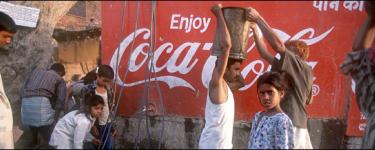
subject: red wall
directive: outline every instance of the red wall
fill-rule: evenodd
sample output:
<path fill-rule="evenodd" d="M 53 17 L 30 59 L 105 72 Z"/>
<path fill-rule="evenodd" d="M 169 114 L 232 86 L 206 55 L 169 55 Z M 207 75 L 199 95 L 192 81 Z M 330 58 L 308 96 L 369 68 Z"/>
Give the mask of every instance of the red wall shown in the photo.
<path fill-rule="evenodd" d="M 317 6 L 318 2 L 309 1 L 301 2 L 296 1 L 288 2 L 234 2 L 224 1 L 222 6 L 254 7 L 268 22 L 284 40 L 293 39 L 305 40 L 310 46 L 310 56 L 308 60 L 313 67 L 314 77 L 314 102 L 307 107 L 310 118 L 343 118 L 347 115 L 349 102 L 352 95 L 348 78 L 340 72 L 339 66 L 350 49 L 355 34 L 365 17 L 365 13 L 362 5 L 348 5 L 353 2 L 340 1 L 335 9 L 334 3 L 327 2 L 326 9 L 319 10 Z M 156 72 L 163 95 L 165 111 L 167 115 L 177 115 L 189 117 L 203 117 L 207 92 L 206 85 L 210 77 L 210 71 L 214 64 L 214 57 L 210 57 L 210 50 L 216 25 L 216 19 L 210 11 L 210 7 L 217 3 L 212 1 L 198 2 L 175 2 L 161 1 L 156 3 L 156 42 L 154 50 L 155 56 Z M 131 116 L 135 114 L 142 99 L 144 88 L 145 73 L 147 64 L 147 52 L 149 48 L 151 15 L 152 7 L 151 2 L 139 2 L 139 12 L 137 28 L 137 33 L 133 41 L 136 20 L 137 2 L 108 2 L 102 2 L 102 61 L 115 67 L 118 60 L 119 64 L 119 73 L 121 80 L 116 83 L 125 86 L 123 91 L 124 95 L 120 105 L 120 113 L 127 116 Z M 258 102 L 255 84 L 259 74 L 267 70 L 269 66 L 259 55 L 254 47 L 252 37 L 250 37 L 248 48 L 248 58 L 242 65 L 242 74 L 245 78 L 246 86 L 239 91 L 235 93 L 236 113 L 236 120 L 249 120 L 258 111 L 262 110 Z M 359 112 L 358 109 L 353 111 L 353 101 L 350 106 L 352 121 L 354 128 L 346 134 L 360 136 L 361 132 L 354 129 L 360 118 L 355 119 Z M 150 100 L 160 106 L 157 96 L 156 87 L 151 85 Z M 184 24 L 180 25 L 180 20 L 184 17 L 195 25 L 190 30 L 186 30 Z M 123 79 L 129 57 L 132 56 L 128 73 L 125 80 Z M 126 3 L 123 24 L 121 20 L 124 4 Z M 121 32 L 121 25 L 123 25 L 123 32 Z M 151 82 L 154 86 L 157 82 Z M 121 47 L 119 52 L 115 51 Z M 120 54 L 118 58 L 116 54 Z"/>

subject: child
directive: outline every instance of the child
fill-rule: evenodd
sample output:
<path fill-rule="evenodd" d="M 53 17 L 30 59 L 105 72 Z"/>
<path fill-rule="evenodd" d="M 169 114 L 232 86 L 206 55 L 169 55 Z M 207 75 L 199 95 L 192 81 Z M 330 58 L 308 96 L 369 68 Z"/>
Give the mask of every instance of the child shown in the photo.
<path fill-rule="evenodd" d="M 67 113 L 71 111 L 76 110 L 80 108 L 81 100 L 81 93 L 82 89 L 85 85 L 93 83 L 96 79 L 96 75 L 95 70 L 88 72 L 84 77 L 77 81 L 72 83 L 72 84 L 67 87 L 67 92 L 65 100 L 65 104 L 64 109 L 65 109 L 65 113 Z"/>
<path fill-rule="evenodd" d="M 287 42 L 283 43 L 282 39 L 274 32 L 272 28 L 262 16 L 253 8 L 247 8 L 247 19 L 255 24 L 250 25 L 253 31 L 254 39 L 257 48 L 256 48 L 262 58 L 272 65 L 271 71 L 283 71 L 287 73 L 291 76 L 290 84 L 292 85 L 286 93 L 285 98 L 280 104 L 281 107 L 285 114 L 291 119 L 294 126 L 295 136 L 294 134 L 295 144 L 295 149 L 313 149 L 311 142 L 309 133 L 307 129 L 307 124 L 308 116 L 306 106 L 311 104 L 313 101 L 312 88 L 314 75 L 313 74 L 312 67 L 308 65 L 307 61 L 310 51 L 309 45 L 302 40 L 288 40 Z M 264 40 L 265 39 L 275 52 L 280 54 L 280 59 L 276 58 L 268 49 Z M 264 39 L 259 35 L 264 34 Z"/>
<path fill-rule="evenodd" d="M 248 149 L 292 149 L 294 146 L 294 140 L 293 136 L 294 134 L 292 121 L 290 119 L 280 108 L 280 102 L 284 96 L 287 86 L 287 80 L 283 77 L 287 75 L 276 72 L 267 72 L 262 75 L 258 80 L 257 85 L 257 91 L 259 100 L 261 104 L 265 109 L 264 111 L 258 112 L 253 120 L 248 145 Z"/>
<path fill-rule="evenodd" d="M 84 140 L 86 136 L 90 131 L 96 119 L 99 118 L 102 113 L 104 104 L 102 97 L 97 95 L 92 96 L 87 96 L 86 100 L 87 99 L 85 108 L 83 111 L 79 110 L 72 111 L 59 120 L 56 125 L 51 136 L 49 143 L 52 147 L 59 149 L 82 149 Z M 100 141 L 95 139 L 92 141 Z"/>
<path fill-rule="evenodd" d="M 92 135 L 100 139 L 101 139 L 101 141 L 102 145 L 92 145 L 93 143 L 92 142 L 90 148 L 96 147 L 100 149 L 110 149 L 112 148 L 113 138 L 116 134 L 114 127 L 111 124 L 111 112 L 113 105 L 113 94 L 111 86 L 111 84 L 113 81 L 114 76 L 114 72 L 112 68 L 108 65 L 99 65 L 95 71 L 96 75 L 96 79 L 92 84 L 88 84 L 83 87 L 81 92 L 83 96 L 84 95 L 88 93 L 94 93 L 102 97 L 104 101 L 103 113 L 102 114 L 98 119 L 91 131 Z M 86 102 L 84 99 L 82 102 Z M 80 104 L 83 105 L 84 107 L 84 104 Z"/>

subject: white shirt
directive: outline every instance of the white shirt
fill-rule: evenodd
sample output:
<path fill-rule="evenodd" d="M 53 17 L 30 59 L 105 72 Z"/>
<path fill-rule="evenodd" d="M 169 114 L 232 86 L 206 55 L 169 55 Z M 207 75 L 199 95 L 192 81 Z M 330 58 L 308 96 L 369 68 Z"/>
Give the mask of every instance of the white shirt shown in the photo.
<path fill-rule="evenodd" d="M 95 121 L 95 118 L 92 118 L 91 115 L 86 115 L 85 113 L 81 113 L 77 114 L 78 110 L 74 110 L 76 111 L 71 111 L 58 121 L 56 125 L 50 138 L 49 144 L 54 147 L 58 149 L 82 149 L 83 147 L 83 141 L 90 131 Z"/>
<path fill-rule="evenodd" d="M 214 104 L 212 103 L 208 92 L 207 97 L 205 111 L 205 126 L 201 134 L 199 145 L 199 149 L 231 149 L 233 145 L 232 144 L 233 129 L 234 119 L 234 100 L 233 95 L 228 85 L 227 84 L 228 97 L 227 101 L 221 104 Z"/>
<path fill-rule="evenodd" d="M 13 128 L 13 119 L 11 107 L 10 103 L 5 93 L 5 91 L 3 85 L 1 74 L 0 75 L 0 149 L 14 149 L 13 134 L 12 130 Z"/>
<path fill-rule="evenodd" d="M 106 125 L 107 121 L 107 120 L 109 117 L 109 111 L 108 100 L 107 91 L 104 93 L 100 93 L 96 91 L 95 90 L 96 95 L 98 95 L 102 97 L 104 101 L 104 105 L 102 114 L 101 115 L 98 119 L 99 123 L 99 125 Z M 107 122 L 111 122 L 110 120 Z"/>

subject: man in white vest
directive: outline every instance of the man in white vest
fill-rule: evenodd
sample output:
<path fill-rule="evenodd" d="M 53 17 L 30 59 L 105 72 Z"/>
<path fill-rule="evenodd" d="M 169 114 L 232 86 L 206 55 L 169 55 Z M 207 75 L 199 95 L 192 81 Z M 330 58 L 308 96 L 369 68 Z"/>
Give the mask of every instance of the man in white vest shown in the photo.
<path fill-rule="evenodd" d="M 229 57 L 231 46 L 231 38 L 226 24 L 224 18 L 221 4 L 216 4 L 218 5 L 213 6 L 211 10 L 215 15 L 217 20 L 216 36 L 219 38 L 218 43 L 219 50 L 223 52 L 222 55 L 218 56 L 215 65 L 209 85 L 206 103 L 205 112 L 205 125 L 200 137 L 199 145 L 199 149 L 231 149 L 233 145 L 232 144 L 233 129 L 234 117 L 234 101 L 232 91 L 239 88 L 231 85 L 240 77 L 240 66 L 243 60 L 239 59 L 234 59 Z"/>
<path fill-rule="evenodd" d="M 13 134 L 13 118 L 11 106 L 9 101 L 6 95 L 4 90 L 2 78 L 0 73 L 0 149 L 14 149 Z M 16 25 L 12 18 L 8 15 L 2 12 L 0 12 L 0 48 L 8 44 L 10 44 L 13 36 L 16 32 Z"/>

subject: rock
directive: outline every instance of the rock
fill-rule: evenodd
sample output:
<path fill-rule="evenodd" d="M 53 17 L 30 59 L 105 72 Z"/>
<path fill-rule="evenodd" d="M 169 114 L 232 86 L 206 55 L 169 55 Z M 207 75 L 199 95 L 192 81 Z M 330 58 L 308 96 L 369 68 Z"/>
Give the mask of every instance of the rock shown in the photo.
<path fill-rule="evenodd" d="M 77 1 L 8 1 L 11 3 L 40 9 L 39 20 L 36 28 L 20 27 L 18 32 L 15 35 L 13 39 L 13 43 L 6 47 L 1 49 L 0 58 L 0 72 L 4 77 L 4 86 L 7 95 L 12 104 L 14 118 L 16 125 L 19 119 L 20 103 L 20 90 L 28 73 L 32 71 L 35 68 L 48 68 L 53 62 L 53 55 L 56 49 L 53 44 L 54 40 L 52 37 L 53 32 L 57 23 L 69 10 Z"/>

